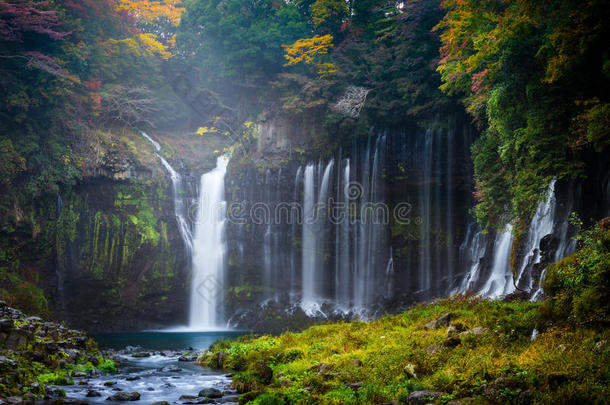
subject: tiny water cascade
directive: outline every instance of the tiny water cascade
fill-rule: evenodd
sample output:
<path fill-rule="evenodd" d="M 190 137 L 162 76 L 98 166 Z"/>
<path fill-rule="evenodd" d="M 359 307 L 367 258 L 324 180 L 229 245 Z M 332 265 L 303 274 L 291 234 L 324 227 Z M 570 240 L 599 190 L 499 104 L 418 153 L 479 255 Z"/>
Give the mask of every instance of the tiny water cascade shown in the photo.
<path fill-rule="evenodd" d="M 530 224 L 527 237 L 525 252 L 517 277 L 516 285 L 529 291 L 533 288 L 533 280 L 530 272 L 525 271 L 530 266 L 539 263 L 541 259 L 540 244 L 543 237 L 552 233 L 554 224 L 555 204 L 555 187 L 556 179 L 553 179 L 549 185 L 546 199 L 539 204 Z"/>
<path fill-rule="evenodd" d="M 494 247 L 494 251 L 493 262 L 490 275 L 480 293 L 489 298 L 498 298 L 514 291 L 513 277 L 510 268 L 510 259 L 513 240 L 512 229 L 512 225 L 507 225 L 504 231 L 497 235 Z"/>
<path fill-rule="evenodd" d="M 189 328 L 193 330 L 207 330 L 224 326 L 224 293 L 226 257 L 226 240 L 225 236 L 226 210 L 224 178 L 229 160 L 224 156 L 218 158 L 216 168 L 210 172 L 206 173 L 201 176 L 199 197 L 193 242 L 191 292 L 189 323 Z"/>
<path fill-rule="evenodd" d="M 469 270 L 465 275 L 459 287 L 453 291 L 454 293 L 474 290 L 476 285 L 480 277 L 481 261 L 486 254 L 486 239 L 484 235 L 480 230 L 477 222 L 471 222 L 468 226 L 466 235 L 459 249 L 459 253 L 462 267 Z"/>
<path fill-rule="evenodd" d="M 191 229 L 187 217 L 187 208 L 184 196 L 184 185 L 183 180 L 179 173 L 158 153 L 161 151 L 161 145 L 150 137 L 149 135 L 142 131 L 141 135 L 149 141 L 154 147 L 156 151 L 156 155 L 160 160 L 165 169 L 168 171 L 172 183 L 172 187 L 174 206 L 175 215 L 181 237 L 189 253 L 192 251 L 193 245 Z"/>

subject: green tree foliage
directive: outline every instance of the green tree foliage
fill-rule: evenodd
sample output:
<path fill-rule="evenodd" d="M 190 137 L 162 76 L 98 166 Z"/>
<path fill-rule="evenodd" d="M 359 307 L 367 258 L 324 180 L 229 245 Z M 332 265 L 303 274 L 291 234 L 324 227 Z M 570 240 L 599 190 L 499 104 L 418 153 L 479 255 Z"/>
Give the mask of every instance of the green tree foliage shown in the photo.
<path fill-rule="evenodd" d="M 80 176 L 80 169 L 91 135 L 91 129 L 104 125 L 126 125 L 124 121 L 109 118 L 108 104 L 114 105 L 117 85 L 131 89 L 156 89 L 149 99 L 176 102 L 167 96 L 169 92 L 160 71 L 161 59 L 166 56 L 159 44 L 137 30 L 132 19 L 111 0 L 60 1 L 55 2 L 12 0 L 0 4 L 0 47 L 7 52 L 0 54 L 0 89 L 4 97 L 0 106 L 2 155 L 10 158 L 2 168 L 14 175 L 5 177 L 15 186 L 3 194 L 2 200 L 11 200 L 23 190 L 27 190 L 28 198 L 56 193 L 61 187 L 73 184 Z M 151 113 L 139 121 L 155 125 L 162 121 Z"/>
<path fill-rule="evenodd" d="M 610 55 L 605 41 L 609 33 L 608 6 L 602 1 L 501 1 L 447 0 L 442 3 L 448 13 L 438 27 L 442 32 L 442 58 L 438 68 L 443 80 L 442 88 L 445 92 L 462 96 L 467 109 L 484 132 L 473 148 L 478 202 L 475 212 L 484 227 L 498 226 L 515 219 L 528 220 L 541 200 L 551 179 L 577 176 L 580 172 L 579 150 L 593 146 L 601 152 L 608 144 L 608 100 Z"/>
<path fill-rule="evenodd" d="M 308 24 L 296 6 L 291 3 L 268 0 L 249 2 L 238 0 L 185 0 L 186 11 L 183 17 L 177 43 L 190 60 L 193 53 L 192 62 L 207 73 L 209 83 L 213 83 L 220 78 L 238 78 L 241 84 L 263 83 L 281 70 L 284 61 L 282 45 L 291 44 L 300 38 L 307 36 L 309 29 Z"/>
<path fill-rule="evenodd" d="M 440 46 L 439 33 L 432 31 L 444 15 L 438 1 L 416 0 L 399 5 L 395 1 L 379 0 L 340 1 L 336 0 L 301 0 L 289 3 L 266 1 L 250 3 L 237 0 L 191 0 L 184 3 L 186 8 L 177 42 L 179 51 L 198 70 L 205 73 L 197 85 L 215 92 L 225 99 L 241 91 L 240 101 L 255 94 L 259 98 L 253 102 L 268 107 L 279 100 L 285 111 L 291 114 L 301 114 L 306 111 L 334 118 L 329 108 L 335 103 L 347 86 L 354 85 L 371 89 L 364 115 L 379 123 L 394 125 L 424 118 L 430 119 L 442 108 L 447 106 L 449 98 L 439 92 L 440 76 L 435 70 Z M 292 49 L 329 35 L 333 36 L 332 47 L 315 61 L 316 69 L 311 69 L 304 63 L 284 63 L 285 49 Z M 243 120 L 255 118 L 251 114 Z"/>
<path fill-rule="evenodd" d="M 350 2 L 352 14 L 353 14 L 352 21 L 356 26 L 364 27 L 372 21 L 376 19 L 384 18 L 386 12 L 393 13 L 396 3 L 395 1 L 381 0 L 355 0 Z"/>
<path fill-rule="evenodd" d="M 338 75 L 344 83 L 361 85 L 372 90 L 367 102 L 366 112 L 377 122 L 383 122 L 389 125 L 399 125 L 410 120 L 430 119 L 440 111 L 441 107 L 447 108 L 449 100 L 439 91 L 440 77 L 434 70 L 439 57 L 440 41 L 436 32 L 431 31 L 443 16 L 438 1 L 414 0 L 407 3 L 402 10 L 385 7 L 383 13 L 378 12 L 381 2 L 356 2 L 354 6 L 365 4 L 369 5 L 367 32 L 363 33 L 358 29 L 338 46 L 332 55 L 339 67 Z"/>
<path fill-rule="evenodd" d="M 335 35 L 339 32 L 349 16 L 349 10 L 345 0 L 316 0 L 311 7 L 312 20 L 314 25 L 317 30 L 323 33 L 329 33 Z"/>

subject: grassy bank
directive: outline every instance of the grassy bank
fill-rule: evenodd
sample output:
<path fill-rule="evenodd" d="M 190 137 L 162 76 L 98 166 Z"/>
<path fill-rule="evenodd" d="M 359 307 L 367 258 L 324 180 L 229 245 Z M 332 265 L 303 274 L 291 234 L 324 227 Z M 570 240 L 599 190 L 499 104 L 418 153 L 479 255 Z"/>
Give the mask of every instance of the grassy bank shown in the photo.
<path fill-rule="evenodd" d="M 610 257 L 608 231 L 598 227 L 581 238 L 582 250 L 549 268 L 545 289 L 553 294 L 542 303 L 490 301 L 471 296 L 458 296 L 429 304 L 422 304 L 404 313 L 369 322 L 338 323 L 315 326 L 301 333 L 287 333 L 280 336 L 246 336 L 234 341 L 219 341 L 199 359 L 202 364 L 215 368 L 235 370 L 234 385 L 242 394 L 241 403 L 264 404 L 347 404 L 418 403 L 460 401 L 453 403 L 582 404 L 607 403 L 610 393 L 610 359 L 607 292 Z"/>

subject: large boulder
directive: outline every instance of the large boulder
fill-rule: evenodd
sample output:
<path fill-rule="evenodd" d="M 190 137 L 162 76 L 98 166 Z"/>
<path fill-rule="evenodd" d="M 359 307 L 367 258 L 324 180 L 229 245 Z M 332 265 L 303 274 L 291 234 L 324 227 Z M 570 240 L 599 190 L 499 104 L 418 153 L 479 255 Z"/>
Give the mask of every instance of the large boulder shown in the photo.
<path fill-rule="evenodd" d="M 107 400 L 118 401 L 136 401 L 140 400 L 140 393 L 136 392 L 118 392 L 107 398 Z"/>
<path fill-rule="evenodd" d="M 204 388 L 199 392 L 199 396 L 214 399 L 221 398 L 223 395 L 221 391 L 215 388 Z"/>
<path fill-rule="evenodd" d="M 423 404 L 427 404 L 441 397 L 447 393 L 440 392 L 421 390 L 423 391 L 415 391 L 411 393 L 408 397 L 408 403 L 414 405 Z"/>
<path fill-rule="evenodd" d="M 19 347 L 27 344 L 28 340 L 32 335 L 32 333 L 23 329 L 13 329 L 10 333 L 5 343 L 5 349 L 11 350 L 15 350 Z"/>
<path fill-rule="evenodd" d="M 451 313 L 447 313 L 425 325 L 427 329 L 437 329 L 443 327 L 448 327 L 450 322 L 452 318 L 452 314 Z"/>
<path fill-rule="evenodd" d="M 4 319 L 0 319 L 0 333 L 7 333 L 9 332 L 13 329 L 14 325 L 14 321 L 11 319 L 6 318 Z"/>

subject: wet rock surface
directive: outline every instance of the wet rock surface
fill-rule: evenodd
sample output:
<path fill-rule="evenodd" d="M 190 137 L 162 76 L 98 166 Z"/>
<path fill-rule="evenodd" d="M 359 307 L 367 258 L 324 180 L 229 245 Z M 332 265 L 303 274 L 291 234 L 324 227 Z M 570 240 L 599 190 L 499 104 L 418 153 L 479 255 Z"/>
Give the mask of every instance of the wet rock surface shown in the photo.
<path fill-rule="evenodd" d="M 5 397 L 4 403 L 29 403 L 35 398 L 47 397 L 48 398 L 61 397 L 61 393 L 49 384 L 72 384 L 71 376 L 86 378 L 99 371 L 94 369 L 102 358 L 94 342 L 88 338 L 85 332 L 68 328 L 61 324 L 53 322 L 48 322 L 38 317 L 29 317 L 20 311 L 7 305 L 4 301 L 0 301 L 0 398 Z"/>

